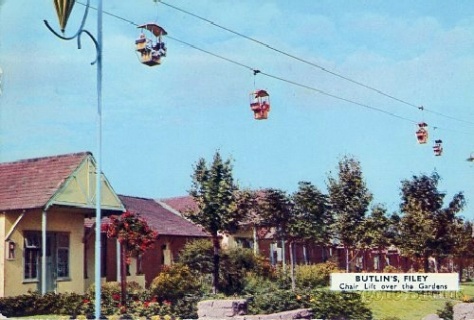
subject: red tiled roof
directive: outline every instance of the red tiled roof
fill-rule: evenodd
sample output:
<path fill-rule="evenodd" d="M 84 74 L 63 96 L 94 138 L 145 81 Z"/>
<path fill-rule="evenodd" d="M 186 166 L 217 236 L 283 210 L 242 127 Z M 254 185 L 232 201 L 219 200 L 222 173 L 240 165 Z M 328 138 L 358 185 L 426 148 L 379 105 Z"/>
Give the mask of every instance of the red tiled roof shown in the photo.
<path fill-rule="evenodd" d="M 202 228 L 196 225 L 182 217 L 174 213 L 158 202 L 152 199 L 143 198 L 119 195 L 119 197 L 126 209 L 133 213 L 137 213 L 146 220 L 150 227 L 159 233 L 157 235 L 187 236 L 190 237 L 209 237 L 209 234 L 205 232 Z"/>
<path fill-rule="evenodd" d="M 181 213 L 183 213 L 190 210 L 191 211 L 195 211 L 197 208 L 196 202 L 194 200 L 191 196 L 179 196 L 181 197 L 176 197 L 164 199 L 162 199 L 158 200 L 166 204 L 175 210 Z"/>
<path fill-rule="evenodd" d="M 52 197 L 66 180 L 86 157 L 91 154 L 87 152 L 77 153 L 30 159 L 4 163 L 0 163 L 0 211 L 39 208 L 45 206 Z"/>

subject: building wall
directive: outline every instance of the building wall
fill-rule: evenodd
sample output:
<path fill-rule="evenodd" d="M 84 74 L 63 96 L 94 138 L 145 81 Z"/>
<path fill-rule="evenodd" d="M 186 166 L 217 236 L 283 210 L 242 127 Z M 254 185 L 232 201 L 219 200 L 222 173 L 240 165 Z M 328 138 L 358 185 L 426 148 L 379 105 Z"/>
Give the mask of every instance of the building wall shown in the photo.
<path fill-rule="evenodd" d="M 85 260 L 81 262 L 84 267 L 84 290 L 86 291 L 95 284 L 95 226 L 92 228 L 85 229 L 84 246 L 84 252 L 83 256 Z M 109 260 L 115 259 L 115 239 L 107 239 L 106 234 L 102 232 L 101 245 L 101 254 L 103 258 L 101 262 L 101 282 L 102 284 L 108 281 L 116 281 L 116 273 L 115 270 L 112 276 L 107 276 L 110 269 Z M 113 257 L 109 257 L 109 254 L 114 255 Z"/>
<path fill-rule="evenodd" d="M 150 286 L 154 278 L 158 276 L 164 266 L 172 264 L 177 261 L 180 252 L 184 247 L 187 242 L 196 240 L 196 238 L 166 236 L 159 236 L 153 248 L 149 249 L 144 255 L 142 259 L 142 269 L 145 279 L 146 287 Z"/>
<path fill-rule="evenodd" d="M 4 288 L 5 280 L 5 248 L 5 241 L 1 241 L 1 240 L 5 239 L 6 233 L 5 218 L 5 214 L 0 214 L 0 293 L 0 297 L 4 297 L 4 292 L 5 286 Z"/>
<path fill-rule="evenodd" d="M 47 232 L 64 232 L 69 234 L 69 280 L 56 281 L 56 292 L 69 292 L 84 293 L 84 274 L 83 269 L 84 249 L 83 245 L 84 227 L 84 213 L 76 209 L 66 209 L 50 208 L 47 214 Z M 33 211 L 27 211 L 11 235 L 11 239 L 16 243 L 15 258 L 9 260 L 4 258 L 5 263 L 4 274 L 5 287 L 3 296 L 13 296 L 23 294 L 28 292 L 28 290 L 34 291 L 39 290 L 40 280 L 29 281 L 25 281 L 23 275 L 24 265 L 24 242 L 23 235 L 25 231 L 36 231 L 41 232 L 42 210 Z M 19 216 L 20 212 L 10 212 L 5 214 L 5 226 L 4 230 L 9 230 Z M 41 261 L 39 265 L 41 269 Z"/>

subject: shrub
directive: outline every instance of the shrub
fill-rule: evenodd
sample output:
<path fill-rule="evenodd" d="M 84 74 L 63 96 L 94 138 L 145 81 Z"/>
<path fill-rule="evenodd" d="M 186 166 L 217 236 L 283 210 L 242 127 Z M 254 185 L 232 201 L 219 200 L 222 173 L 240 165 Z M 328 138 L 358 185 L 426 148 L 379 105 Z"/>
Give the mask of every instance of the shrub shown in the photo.
<path fill-rule="evenodd" d="M 260 269 L 258 268 L 259 261 L 255 256 L 251 249 L 235 248 L 236 249 L 225 250 L 221 253 L 220 282 L 220 291 L 229 295 L 235 294 L 241 292 L 244 286 L 244 281 L 245 275 L 249 272 L 254 272 Z"/>
<path fill-rule="evenodd" d="M 150 288 L 152 295 L 156 296 L 159 301 L 165 301 L 174 302 L 185 297 L 187 293 L 198 291 L 200 287 L 200 284 L 195 275 L 190 270 L 188 266 L 177 264 L 163 267 L 161 272 L 152 282 Z"/>
<path fill-rule="evenodd" d="M 362 301 L 360 294 L 349 292 L 334 292 L 327 290 L 298 290 L 294 291 L 278 288 L 269 284 L 268 279 L 263 282 L 254 282 L 255 288 L 259 284 L 263 284 L 266 288 L 254 290 L 254 294 L 249 298 L 249 302 L 248 309 L 250 314 L 266 314 L 292 310 L 300 308 L 308 308 L 312 310 L 314 318 L 340 320 L 350 319 L 353 320 L 373 320 L 371 311 Z"/>
<path fill-rule="evenodd" d="M 401 271 L 395 267 L 393 266 L 387 265 L 389 266 L 385 266 L 383 270 L 384 273 L 400 273 Z"/>
<path fill-rule="evenodd" d="M 349 319 L 354 320 L 369 320 L 373 319 L 371 311 L 362 301 L 360 294 L 352 292 L 334 292 L 327 290 L 313 290 L 309 297 L 309 302 L 308 306 L 312 309 L 314 318 L 341 320 Z"/>
<path fill-rule="evenodd" d="M 10 317 L 23 317 L 35 315 L 50 314 L 76 314 L 82 304 L 83 298 L 84 296 L 72 293 L 62 293 L 64 294 L 48 293 L 42 295 L 37 292 L 30 292 L 27 294 L 11 297 L 0 298 L 0 309 L 3 315 Z"/>
<path fill-rule="evenodd" d="M 121 294 L 121 287 L 119 282 L 107 282 L 101 285 L 101 313 L 103 314 L 110 315 L 116 313 L 120 306 Z M 94 313 L 94 306 L 93 301 L 95 297 L 95 286 L 93 283 L 89 288 L 85 298 L 84 303 L 81 314 L 89 315 Z"/>
<path fill-rule="evenodd" d="M 254 273 L 248 273 L 243 280 L 245 284 L 241 294 L 245 296 L 250 296 L 269 293 L 282 289 L 286 290 L 290 288 L 289 286 L 285 284 L 281 281 L 276 281 L 273 279 L 261 276 Z"/>
<path fill-rule="evenodd" d="M 191 270 L 196 271 L 202 274 L 211 273 L 213 272 L 213 249 L 212 242 L 208 239 L 200 239 L 186 243 L 183 249 L 179 255 L 178 262 L 182 264 L 187 265 Z"/>
<path fill-rule="evenodd" d="M 273 291 L 257 294 L 249 299 L 248 310 L 250 314 L 266 314 L 279 312 L 297 309 L 305 306 L 301 300 L 301 296 L 290 290 L 284 290 L 278 289 Z"/>
<path fill-rule="evenodd" d="M 445 320 L 453 320 L 453 304 L 449 301 L 445 303 L 444 309 L 438 310 L 437 311 L 437 315 L 441 318 Z"/>
<path fill-rule="evenodd" d="M 329 286 L 330 282 L 330 274 L 339 270 L 336 264 L 332 262 L 323 263 L 312 265 L 300 265 L 296 267 L 296 286 L 301 289 L 308 288 L 313 288 L 324 287 Z"/>

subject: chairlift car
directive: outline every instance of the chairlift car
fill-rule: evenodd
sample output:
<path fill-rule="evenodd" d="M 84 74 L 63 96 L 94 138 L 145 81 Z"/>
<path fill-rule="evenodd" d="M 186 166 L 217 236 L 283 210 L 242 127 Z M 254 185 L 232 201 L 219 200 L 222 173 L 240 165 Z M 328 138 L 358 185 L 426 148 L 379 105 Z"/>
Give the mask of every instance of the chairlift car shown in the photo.
<path fill-rule="evenodd" d="M 167 50 L 165 44 L 162 39 L 162 36 L 167 35 L 167 32 L 161 27 L 155 23 L 148 23 L 136 27 L 141 29 L 141 32 L 139 36 L 135 41 L 136 51 L 140 53 L 140 61 L 144 64 L 150 66 L 155 66 L 161 64 L 161 58 L 166 56 L 166 52 Z"/>
<path fill-rule="evenodd" d="M 422 123 L 418 123 L 418 125 L 419 129 L 416 131 L 416 135 L 418 143 L 420 144 L 424 144 L 427 142 L 428 138 L 428 132 L 426 129 L 427 125 L 428 126 L 425 122 L 420 122 Z"/>
<path fill-rule="evenodd" d="M 268 92 L 265 90 L 256 90 L 258 91 L 251 92 L 250 95 L 250 105 L 251 109 L 254 113 L 254 119 L 259 120 L 263 120 L 268 118 L 268 114 L 270 110 L 270 100 Z"/>
<path fill-rule="evenodd" d="M 443 152 L 442 141 L 443 140 L 438 139 L 436 140 L 435 141 L 435 145 L 434 143 L 433 149 L 435 156 L 441 156 Z"/>

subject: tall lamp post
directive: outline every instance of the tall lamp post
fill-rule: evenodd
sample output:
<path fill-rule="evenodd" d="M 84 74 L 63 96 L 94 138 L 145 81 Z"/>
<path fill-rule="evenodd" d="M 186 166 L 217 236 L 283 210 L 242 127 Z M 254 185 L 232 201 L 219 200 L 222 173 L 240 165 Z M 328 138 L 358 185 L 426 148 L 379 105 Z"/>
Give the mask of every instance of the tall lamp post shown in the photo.
<path fill-rule="evenodd" d="M 102 148 L 102 15 L 103 11 L 102 6 L 102 0 L 98 0 L 97 13 L 97 39 L 87 30 L 84 27 L 86 21 L 89 8 L 90 0 L 87 0 L 86 8 L 78 31 L 72 36 L 68 37 L 64 35 L 65 28 L 70 14 L 74 6 L 75 0 L 54 0 L 54 5 L 57 13 L 62 35 L 55 31 L 45 19 L 44 21 L 45 25 L 54 35 L 63 40 L 70 40 L 77 39 L 77 43 L 79 50 L 81 47 L 81 37 L 83 33 L 87 34 L 94 43 L 96 48 L 96 58 L 91 64 L 97 66 L 97 146 L 96 185 L 96 205 L 95 209 L 96 213 L 95 240 L 95 319 L 100 319 L 101 315 L 101 206 Z"/>

